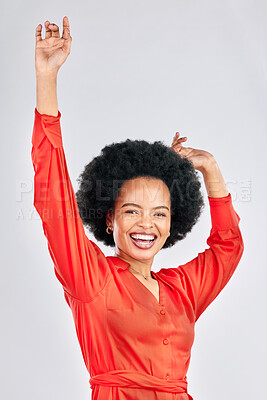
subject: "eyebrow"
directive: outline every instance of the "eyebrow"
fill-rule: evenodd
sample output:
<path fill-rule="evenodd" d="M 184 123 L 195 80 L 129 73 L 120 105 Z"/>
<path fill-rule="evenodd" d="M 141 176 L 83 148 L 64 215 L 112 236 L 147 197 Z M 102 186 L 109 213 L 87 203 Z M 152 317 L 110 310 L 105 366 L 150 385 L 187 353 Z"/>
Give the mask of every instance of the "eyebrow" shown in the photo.
<path fill-rule="evenodd" d="M 142 207 L 139 205 L 135 203 L 125 203 L 121 208 L 128 206 L 134 206 L 141 209 Z M 164 208 L 168 210 L 170 209 L 166 206 L 158 206 L 153 208 L 154 209 L 160 209 Z"/>

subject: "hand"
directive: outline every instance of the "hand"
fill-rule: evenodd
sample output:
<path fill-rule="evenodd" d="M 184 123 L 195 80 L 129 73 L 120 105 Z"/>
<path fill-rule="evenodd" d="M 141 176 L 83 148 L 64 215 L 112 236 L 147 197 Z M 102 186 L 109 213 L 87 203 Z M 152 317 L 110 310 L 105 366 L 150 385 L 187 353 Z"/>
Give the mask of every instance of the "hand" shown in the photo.
<path fill-rule="evenodd" d="M 201 171 L 199 172 L 204 172 L 215 160 L 212 154 L 206 151 L 202 150 L 195 149 L 188 147 L 183 147 L 182 143 L 186 141 L 188 137 L 183 137 L 179 138 L 179 132 L 176 132 L 175 136 L 174 136 L 171 148 L 178 154 L 182 157 L 186 157 L 193 165 L 195 169 Z"/>
<path fill-rule="evenodd" d="M 37 26 L 35 35 L 36 39 L 35 56 L 35 64 L 36 74 L 56 74 L 61 66 L 65 61 L 70 53 L 72 38 L 70 35 L 69 21 L 66 15 L 63 19 L 63 31 L 62 38 L 60 37 L 59 28 L 56 24 L 51 24 L 47 20 L 44 25 L 46 30 L 45 39 L 42 39 L 42 25 L 40 24 Z"/>

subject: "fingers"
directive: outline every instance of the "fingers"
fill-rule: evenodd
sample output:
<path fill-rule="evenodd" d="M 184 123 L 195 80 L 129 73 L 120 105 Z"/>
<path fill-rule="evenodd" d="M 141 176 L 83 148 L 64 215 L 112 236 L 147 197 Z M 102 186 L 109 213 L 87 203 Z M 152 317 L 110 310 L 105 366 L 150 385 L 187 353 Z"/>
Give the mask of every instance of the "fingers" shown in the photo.
<path fill-rule="evenodd" d="M 181 133 L 177 132 L 176 133 L 174 137 L 174 140 L 177 140 L 179 138 L 180 134 Z M 180 140 L 185 139 L 186 141 L 187 137 L 183 137 L 178 140 Z"/>
<path fill-rule="evenodd" d="M 187 137 L 185 137 L 179 138 L 180 134 L 181 133 L 177 132 L 176 133 L 174 137 L 172 142 L 172 146 L 171 146 L 175 152 L 181 154 L 179 155 L 183 155 L 183 153 L 186 149 L 184 148 L 182 144 L 187 140 Z"/>
<path fill-rule="evenodd" d="M 64 40 L 63 49 L 69 53 L 70 53 L 72 38 L 70 35 L 70 28 L 69 21 L 67 16 L 66 15 L 63 19 L 63 32 L 62 37 Z"/>
<path fill-rule="evenodd" d="M 42 40 L 42 26 L 43 25 L 39 24 L 36 29 L 35 33 L 36 43 Z"/>
<path fill-rule="evenodd" d="M 56 24 L 52 23 L 54 24 L 49 24 L 49 26 L 47 27 L 49 27 L 51 31 L 52 37 L 60 38 L 59 28 Z"/>
<path fill-rule="evenodd" d="M 176 144 L 181 144 L 181 143 L 186 141 L 188 139 L 185 137 L 178 139 L 173 143 Z"/>
<path fill-rule="evenodd" d="M 46 39 L 52 36 L 52 32 L 50 28 L 49 27 L 50 24 L 49 21 L 45 21 L 44 25 L 45 27 L 46 32 L 45 33 L 45 39 Z"/>
<path fill-rule="evenodd" d="M 60 38 L 60 35 L 59 28 L 56 24 L 52 23 L 51 24 L 49 20 L 46 20 L 44 24 L 45 28 L 45 39 L 47 39 L 51 37 Z M 67 16 L 66 15 L 63 19 L 63 31 L 62 38 L 63 38 L 67 41 L 71 41 L 72 39 L 70 35 L 70 28 L 69 21 Z M 36 42 L 40 42 L 42 39 L 42 24 L 39 24 L 37 27 L 35 32 Z M 66 50 L 70 51 L 70 43 L 63 45 L 68 49 Z"/>
<path fill-rule="evenodd" d="M 64 39 L 68 39 L 70 36 L 70 28 L 69 21 L 67 16 L 66 15 L 63 19 L 63 32 L 62 36 Z"/>
<path fill-rule="evenodd" d="M 187 137 L 185 137 L 179 138 L 180 133 L 178 132 L 177 131 L 174 137 L 172 142 L 172 146 L 176 145 L 180 145 L 187 140 Z"/>
<path fill-rule="evenodd" d="M 53 23 L 52 25 L 48 20 L 44 23 L 46 31 L 45 39 L 52 37 L 54 37 L 59 38 L 60 36 L 59 31 L 59 27 L 55 24 Z"/>

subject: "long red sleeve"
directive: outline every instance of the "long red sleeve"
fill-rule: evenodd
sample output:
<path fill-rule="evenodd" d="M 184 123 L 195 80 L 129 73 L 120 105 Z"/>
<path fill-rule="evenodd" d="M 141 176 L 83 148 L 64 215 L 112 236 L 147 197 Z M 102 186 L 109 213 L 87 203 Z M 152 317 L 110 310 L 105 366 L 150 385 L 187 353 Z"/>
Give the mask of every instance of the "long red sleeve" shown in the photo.
<path fill-rule="evenodd" d="M 48 248 L 54 264 L 55 274 L 67 293 L 81 300 L 88 300 L 95 296 L 103 287 L 110 273 L 105 256 L 96 244 L 87 238 L 79 213 L 75 196 L 68 172 L 62 140 L 60 123 L 61 113 L 56 117 L 39 113 L 35 107 L 35 116 L 32 139 L 32 150 L 31 155 L 35 173 L 34 180 L 34 205 L 42 221 L 43 230 L 48 242 Z"/>
<path fill-rule="evenodd" d="M 228 196 L 217 198 L 208 197 L 210 208 L 212 227 L 207 242 L 210 247 L 203 252 L 199 253 L 197 257 L 183 265 L 181 265 L 177 268 L 169 268 L 163 271 L 175 280 L 176 277 L 181 283 L 184 290 L 185 290 L 194 310 L 195 322 L 208 306 L 218 295 L 230 279 L 234 272 L 241 258 L 244 249 L 244 245 L 239 225 L 240 218 L 233 208 L 231 195 L 229 192 Z"/>

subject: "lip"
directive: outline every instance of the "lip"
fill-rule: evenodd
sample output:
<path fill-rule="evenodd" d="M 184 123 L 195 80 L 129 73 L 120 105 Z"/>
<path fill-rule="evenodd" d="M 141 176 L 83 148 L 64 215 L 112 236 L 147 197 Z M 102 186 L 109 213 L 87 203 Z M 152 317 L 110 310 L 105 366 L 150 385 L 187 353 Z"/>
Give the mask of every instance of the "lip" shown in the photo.
<path fill-rule="evenodd" d="M 157 235 L 153 233 L 149 232 L 131 232 L 129 235 L 132 242 L 137 248 L 147 250 L 145 249 L 149 249 L 153 247 L 157 239 Z M 140 243 L 136 241 L 130 236 L 132 234 L 141 234 L 146 235 L 144 234 L 151 235 L 155 236 L 154 240 L 152 242 L 146 243 Z"/>

